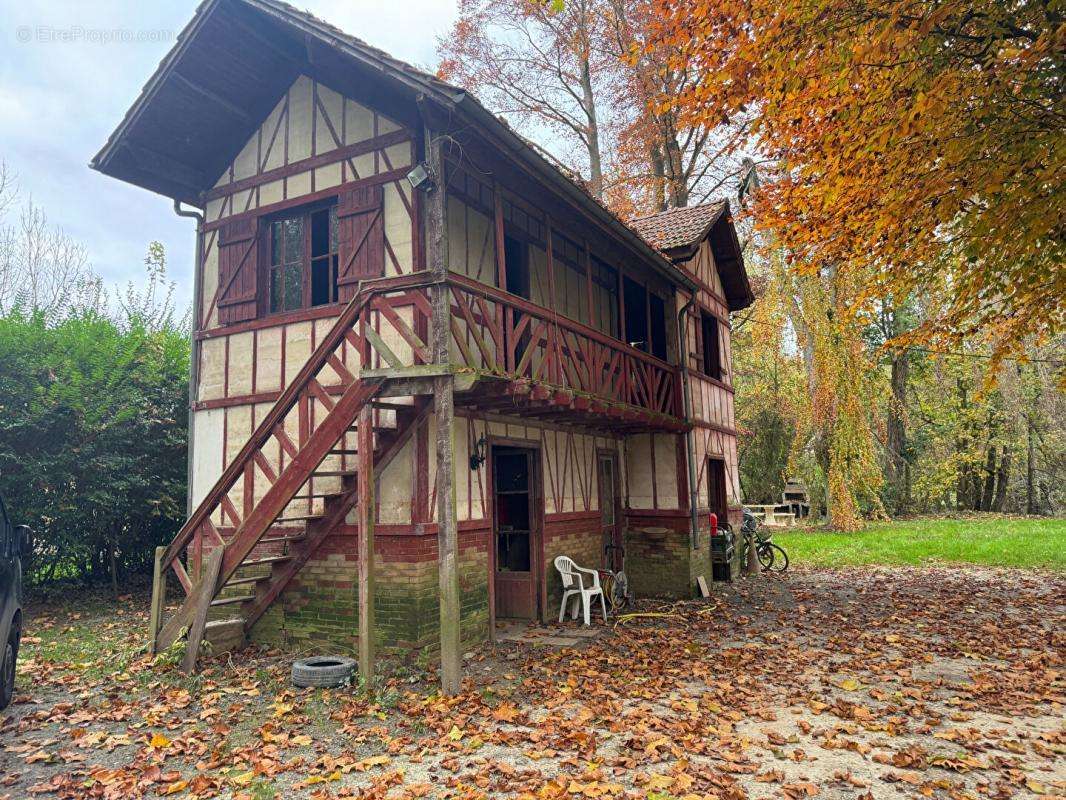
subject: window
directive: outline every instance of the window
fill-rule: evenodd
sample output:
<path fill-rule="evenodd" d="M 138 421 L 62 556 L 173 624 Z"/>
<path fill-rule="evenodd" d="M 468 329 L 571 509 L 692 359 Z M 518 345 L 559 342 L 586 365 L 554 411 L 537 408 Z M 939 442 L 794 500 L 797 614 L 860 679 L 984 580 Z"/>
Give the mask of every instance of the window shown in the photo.
<path fill-rule="evenodd" d="M 718 320 L 714 315 L 703 312 L 701 316 L 702 360 L 702 370 L 705 375 L 720 381 L 722 376 Z"/>
<path fill-rule="evenodd" d="M 625 340 L 630 346 L 647 352 L 649 348 L 648 337 L 648 326 L 647 291 L 644 286 L 626 277 L 623 277 L 623 296 L 625 331 Z"/>
<path fill-rule="evenodd" d="M 268 265 L 267 296 L 269 313 L 287 311 L 338 302 L 338 256 L 336 207 L 332 205 L 300 212 L 270 221 L 268 233 Z"/>
<path fill-rule="evenodd" d="M 649 293 L 649 309 L 650 331 L 651 354 L 662 360 L 667 361 L 666 320 L 665 301 L 655 293 Z"/>
<path fill-rule="evenodd" d="M 641 284 L 624 276 L 623 281 L 623 295 L 625 319 L 625 341 L 632 346 L 663 360 L 667 357 L 666 313 L 664 300 Z"/>

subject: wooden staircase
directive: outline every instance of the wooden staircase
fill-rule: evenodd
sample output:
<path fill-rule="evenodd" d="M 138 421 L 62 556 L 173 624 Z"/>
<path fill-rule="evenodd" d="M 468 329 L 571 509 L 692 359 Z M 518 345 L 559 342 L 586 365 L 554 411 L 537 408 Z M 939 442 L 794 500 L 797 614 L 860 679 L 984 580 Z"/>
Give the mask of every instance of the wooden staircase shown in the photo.
<path fill-rule="evenodd" d="M 184 667 L 191 672 L 204 634 L 234 632 L 242 639 L 331 533 L 357 505 L 364 470 L 377 477 L 409 440 L 431 408 L 431 398 L 411 395 L 390 403 L 382 398 L 406 394 L 402 382 L 372 368 L 376 355 L 394 367 L 404 366 L 374 328 L 375 314 L 386 316 L 409 349 L 414 368 L 423 365 L 427 348 L 411 326 L 399 320 L 388 295 L 410 305 L 414 317 L 429 310 L 415 288 L 427 285 L 423 274 L 366 281 L 246 443 L 168 547 L 157 549 L 150 626 L 151 651 L 166 650 L 188 630 Z M 163 620 L 166 571 L 172 568 L 187 597 L 170 619 Z M 354 359 L 362 368 L 349 367 Z"/>

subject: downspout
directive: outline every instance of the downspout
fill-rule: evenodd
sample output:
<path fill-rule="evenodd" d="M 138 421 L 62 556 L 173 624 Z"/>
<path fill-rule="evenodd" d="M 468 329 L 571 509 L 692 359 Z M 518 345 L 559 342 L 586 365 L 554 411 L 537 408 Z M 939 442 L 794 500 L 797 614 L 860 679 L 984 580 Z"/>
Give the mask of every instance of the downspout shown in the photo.
<path fill-rule="evenodd" d="M 190 336 L 189 399 L 187 431 L 187 482 L 186 515 L 191 516 L 193 509 L 193 462 L 195 431 L 193 416 L 193 403 L 198 394 L 199 362 L 199 353 L 200 347 L 197 335 L 201 327 L 202 299 L 201 275 L 203 259 L 203 229 L 204 217 L 202 212 L 182 209 L 180 200 L 175 199 L 173 204 L 174 212 L 180 217 L 193 219 L 197 221 L 196 234 L 196 246 L 194 260 L 192 329 Z"/>
<path fill-rule="evenodd" d="M 688 313 L 696 302 L 696 291 L 693 290 L 690 299 L 678 314 L 679 347 L 681 358 L 681 374 L 683 393 L 685 423 L 692 423 L 691 393 L 689 375 L 689 355 L 687 349 L 687 329 Z M 697 501 L 698 493 L 696 487 L 695 453 L 692 427 L 685 435 L 688 469 L 690 520 L 692 528 L 692 548 L 696 548 L 698 537 L 698 518 Z"/>

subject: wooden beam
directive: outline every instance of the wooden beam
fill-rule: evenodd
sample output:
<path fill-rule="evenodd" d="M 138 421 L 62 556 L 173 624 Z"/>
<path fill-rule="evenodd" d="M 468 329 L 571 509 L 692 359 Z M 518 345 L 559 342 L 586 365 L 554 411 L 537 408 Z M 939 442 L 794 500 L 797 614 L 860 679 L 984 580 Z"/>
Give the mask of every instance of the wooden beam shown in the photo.
<path fill-rule="evenodd" d="M 373 410 L 371 404 L 365 404 L 359 414 L 357 428 L 358 467 L 359 473 L 358 482 L 358 569 L 359 573 L 358 606 L 359 634 L 358 651 L 359 671 L 367 687 L 374 676 L 375 597 L 374 586 L 374 529 L 376 510 L 374 495 Z"/>
<path fill-rule="evenodd" d="M 250 123 L 254 121 L 248 112 L 209 89 L 195 82 L 176 71 L 172 71 L 171 77 L 187 89 L 205 99 L 217 105 L 244 123 Z"/>
<path fill-rule="evenodd" d="M 454 376 L 443 375 L 435 378 L 436 474 L 440 616 L 441 683 L 443 695 L 456 695 L 461 684 L 460 615 L 458 569 L 458 539 L 456 490 L 454 476 Z M 442 181 L 428 196 L 426 221 L 429 268 L 434 277 L 447 278 L 449 263 L 449 246 L 445 212 L 445 185 Z M 450 319 L 451 313 L 450 290 L 446 283 L 432 287 L 431 339 L 433 362 L 444 366 L 449 363 Z M 428 163 L 434 175 L 444 175 L 443 140 L 427 128 L 425 135 Z M 498 252 L 498 264 L 502 262 L 502 252 Z"/>
<path fill-rule="evenodd" d="M 196 588 L 195 599 L 196 605 L 188 633 L 185 652 L 181 666 L 182 671 L 187 674 L 192 674 L 195 670 L 198 655 L 206 626 L 208 612 L 216 592 L 217 581 L 225 548 L 217 547 L 209 552 L 204 563 L 200 581 Z"/>
<path fill-rule="evenodd" d="M 162 567 L 162 560 L 166 550 L 166 546 L 157 546 L 155 550 L 153 565 L 153 578 L 150 613 L 149 653 L 153 655 L 156 653 L 156 640 L 159 630 L 163 606 L 165 602 L 166 586 L 166 573 Z"/>

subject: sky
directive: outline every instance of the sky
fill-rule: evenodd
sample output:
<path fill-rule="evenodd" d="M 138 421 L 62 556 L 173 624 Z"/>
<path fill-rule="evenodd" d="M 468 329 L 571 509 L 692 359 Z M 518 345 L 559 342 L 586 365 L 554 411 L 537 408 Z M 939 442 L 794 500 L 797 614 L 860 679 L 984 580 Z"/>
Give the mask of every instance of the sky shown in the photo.
<path fill-rule="evenodd" d="M 32 199 L 50 219 L 87 248 L 92 266 L 110 288 L 144 280 L 144 258 L 149 241 L 160 240 L 166 247 L 170 277 L 177 282 L 176 299 L 182 309 L 191 301 L 194 236 L 194 222 L 176 217 L 170 200 L 95 172 L 87 167 L 197 8 L 196 0 L 53 0 L 27 3 L 23 0 L 0 0 L 0 160 L 17 174 L 21 200 Z M 456 0 L 291 0 L 294 4 L 408 62 L 425 67 L 435 66 L 436 37 L 445 34 L 456 17 Z"/>

